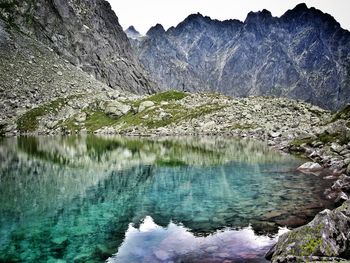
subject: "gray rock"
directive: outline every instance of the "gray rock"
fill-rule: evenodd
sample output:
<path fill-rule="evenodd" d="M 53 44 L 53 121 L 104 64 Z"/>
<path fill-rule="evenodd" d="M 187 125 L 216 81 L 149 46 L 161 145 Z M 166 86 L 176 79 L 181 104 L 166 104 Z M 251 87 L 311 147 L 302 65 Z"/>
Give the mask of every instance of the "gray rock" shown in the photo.
<path fill-rule="evenodd" d="M 154 102 L 150 101 L 144 101 L 140 103 L 138 110 L 138 112 L 141 112 L 148 108 L 153 107 L 155 105 Z"/>
<path fill-rule="evenodd" d="M 116 117 L 120 117 L 126 114 L 131 110 L 131 106 L 129 105 L 124 104 L 117 101 L 109 101 L 111 102 L 107 102 L 105 108 L 105 113 L 111 116 Z"/>
<path fill-rule="evenodd" d="M 298 170 L 307 172 L 311 172 L 318 171 L 322 169 L 322 166 L 320 164 L 313 162 L 307 162 L 298 167 Z"/>
<path fill-rule="evenodd" d="M 85 122 L 86 120 L 87 115 L 85 114 L 87 113 L 83 112 L 75 116 L 75 120 L 79 123 Z"/>
<path fill-rule="evenodd" d="M 346 201 L 342 206 L 332 211 L 326 209 L 320 213 L 308 224 L 293 230 L 280 236 L 276 245 L 271 249 L 272 261 L 273 263 L 282 262 L 307 262 L 313 256 L 318 257 L 325 261 L 331 261 L 331 258 L 337 257 L 341 257 L 342 254 L 350 249 L 350 245 L 348 241 L 350 237 L 350 201 Z"/>
<path fill-rule="evenodd" d="M 269 136 L 273 138 L 277 138 L 282 136 L 282 134 L 278 132 L 271 132 L 270 131 Z"/>

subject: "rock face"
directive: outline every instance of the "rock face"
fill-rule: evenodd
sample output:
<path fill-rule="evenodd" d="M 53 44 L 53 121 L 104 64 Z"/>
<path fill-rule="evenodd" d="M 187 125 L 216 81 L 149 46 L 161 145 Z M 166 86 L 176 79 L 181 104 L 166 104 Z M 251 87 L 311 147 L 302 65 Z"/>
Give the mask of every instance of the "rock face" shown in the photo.
<path fill-rule="evenodd" d="M 317 215 L 311 223 L 291 231 L 281 236 L 276 244 L 271 250 L 269 254 L 272 255 L 272 262 L 302 262 L 319 261 L 326 262 L 335 260 L 335 257 L 348 257 L 350 250 L 349 240 L 350 236 L 350 202 L 346 201 L 342 206 L 332 211 L 329 210 L 325 210 Z"/>
<path fill-rule="evenodd" d="M 128 39 L 118 22 L 118 18 L 112 10 L 109 3 L 104 0 L 40 0 L 36 1 L 26 0 L 2 0 L 0 6 L 0 18 L 6 22 L 8 27 L 15 27 L 26 34 L 47 45 L 63 58 L 99 80 L 114 88 L 141 93 L 148 93 L 152 91 L 152 85 L 137 60 L 134 56 Z"/>
<path fill-rule="evenodd" d="M 303 100 L 331 110 L 338 109 L 350 100 L 350 35 L 349 31 L 342 29 L 337 21 L 331 16 L 313 8 L 308 8 L 305 4 L 301 4 L 288 11 L 279 18 L 273 17 L 269 11 L 265 10 L 256 13 L 250 12 L 244 22 L 233 20 L 221 21 L 213 20 L 200 14 L 191 15 L 177 26 L 165 31 L 161 25 L 157 25 L 149 30 L 146 37 L 133 42 L 139 58 L 154 80 L 158 82 L 163 89 L 174 89 L 192 91 L 213 91 L 235 96 L 264 95 L 280 96 Z"/>

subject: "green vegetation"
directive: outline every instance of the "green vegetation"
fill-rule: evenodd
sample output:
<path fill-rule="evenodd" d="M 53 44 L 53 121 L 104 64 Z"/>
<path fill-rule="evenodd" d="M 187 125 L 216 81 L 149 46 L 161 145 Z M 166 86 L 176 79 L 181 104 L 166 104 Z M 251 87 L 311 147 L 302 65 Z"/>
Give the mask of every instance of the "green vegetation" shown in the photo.
<path fill-rule="evenodd" d="M 326 132 L 325 132 L 321 134 L 316 138 L 312 139 L 313 138 L 303 139 L 297 139 L 295 140 L 290 143 L 291 146 L 300 146 L 303 144 L 311 145 L 314 142 L 318 141 L 323 143 L 324 144 L 330 143 L 333 142 L 339 142 L 339 144 L 343 145 L 349 143 L 350 141 L 350 135 L 345 133 L 334 133 L 330 134 Z"/>
<path fill-rule="evenodd" d="M 302 246 L 302 255 L 307 256 L 312 255 L 317 252 L 320 247 L 322 243 L 322 239 L 320 238 L 310 238 L 307 242 L 307 243 Z"/>
<path fill-rule="evenodd" d="M 346 120 L 350 120 L 350 105 L 347 105 L 347 106 L 335 114 L 332 119 L 332 122 L 334 122 L 340 119 Z"/>
<path fill-rule="evenodd" d="M 2 0 L 2 2 L 0 4 L 0 9 L 3 9 L 11 11 L 14 6 L 19 4 L 16 2 L 18 1 L 12 0 Z"/>
<path fill-rule="evenodd" d="M 226 106 L 215 104 L 204 105 L 190 110 L 179 104 L 175 103 L 170 103 L 162 106 L 156 104 L 156 106 L 145 110 L 141 112 L 134 112 L 132 111 L 118 118 L 114 118 L 99 110 L 86 110 L 87 116 L 84 126 L 88 132 L 93 132 L 104 127 L 118 127 L 121 132 L 130 130 L 136 127 L 144 127 L 148 129 L 154 129 L 183 121 L 188 121 L 213 112 L 220 110 Z M 82 127 L 77 125 L 73 117 L 61 124 L 61 126 L 70 131 L 79 131 Z M 175 98 L 180 99 L 182 93 L 172 91 L 170 96 L 164 96 L 165 93 L 169 95 L 169 91 L 164 93 L 158 94 L 151 96 L 152 97 L 156 96 L 157 100 L 161 98 Z M 141 101 L 135 101 L 132 106 L 139 105 Z M 165 111 L 166 115 L 161 118 L 160 113 Z M 174 93 L 177 94 L 175 97 Z"/>
<path fill-rule="evenodd" d="M 68 165 L 69 162 L 70 161 L 60 154 L 56 152 L 49 152 L 39 149 L 39 145 L 38 141 L 36 137 L 26 137 L 20 136 L 17 141 L 17 143 L 18 149 L 28 154 L 28 155 L 36 157 L 36 158 L 58 164 Z"/>
<path fill-rule="evenodd" d="M 241 130 L 247 130 L 256 128 L 257 127 L 251 124 L 247 124 L 235 123 L 233 124 L 229 127 L 229 129 L 234 130 L 238 129 Z"/>
<path fill-rule="evenodd" d="M 20 132 L 31 132 L 35 131 L 38 127 L 39 122 L 38 118 L 46 115 L 51 113 L 57 113 L 62 107 L 66 105 L 69 100 L 73 99 L 78 97 L 78 95 L 74 95 L 66 98 L 60 98 L 53 101 L 49 103 L 30 110 L 28 111 L 20 117 L 17 121 L 17 126 Z"/>
<path fill-rule="evenodd" d="M 173 167 L 180 166 L 184 166 L 188 165 L 186 163 L 182 161 L 177 159 L 173 159 L 167 160 L 159 159 L 161 160 L 156 160 L 156 165 L 161 166 Z"/>
<path fill-rule="evenodd" d="M 180 100 L 188 96 L 186 93 L 174 90 L 164 92 L 155 94 L 151 96 L 146 99 L 147 100 L 153 101 L 155 103 L 159 103 L 163 101 L 165 101 Z"/>

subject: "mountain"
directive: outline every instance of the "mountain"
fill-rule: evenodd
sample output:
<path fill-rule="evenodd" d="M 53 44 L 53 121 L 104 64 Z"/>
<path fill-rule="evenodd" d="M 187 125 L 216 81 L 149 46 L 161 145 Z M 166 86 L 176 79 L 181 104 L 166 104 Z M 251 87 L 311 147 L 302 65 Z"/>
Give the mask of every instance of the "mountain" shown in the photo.
<path fill-rule="evenodd" d="M 233 20 L 220 21 L 198 14 L 192 14 L 178 25 L 165 31 L 163 27 L 158 24 L 149 30 L 146 37 L 132 42 L 140 60 L 151 76 L 164 89 L 174 89 L 192 91 L 212 91 L 239 97 L 257 95 L 286 97 L 303 100 L 325 108 L 335 110 L 350 102 L 350 32 L 341 28 L 340 24 L 331 16 L 313 8 L 309 8 L 304 4 L 299 4 L 293 9 L 288 11 L 280 17 L 273 17 L 269 11 L 250 12 L 244 22 Z"/>
<path fill-rule="evenodd" d="M 124 31 L 129 39 L 137 39 L 143 36 L 136 30 L 134 26 L 131 26 L 129 27 Z"/>
<path fill-rule="evenodd" d="M 146 74 L 140 65 L 132 50 L 130 43 L 109 3 L 104 0 L 39 0 L 35 1 L 29 0 L 0 0 L 0 17 L 7 31 L 17 31 L 48 46 L 63 59 L 113 88 L 140 93 L 152 93 L 153 87 Z"/>

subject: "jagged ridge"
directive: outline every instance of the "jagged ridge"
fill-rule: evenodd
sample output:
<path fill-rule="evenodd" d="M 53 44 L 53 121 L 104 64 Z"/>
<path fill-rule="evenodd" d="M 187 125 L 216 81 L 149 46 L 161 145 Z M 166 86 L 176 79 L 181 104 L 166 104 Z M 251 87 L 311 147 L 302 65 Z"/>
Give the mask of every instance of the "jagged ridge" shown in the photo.
<path fill-rule="evenodd" d="M 332 17 L 314 8 L 309 8 L 304 4 L 300 4 L 280 17 L 273 17 L 269 11 L 251 12 L 243 23 L 237 20 L 218 21 L 198 14 L 191 15 L 178 25 L 165 31 L 161 25 L 157 25 L 149 30 L 146 37 L 133 42 L 141 62 L 163 89 L 182 89 L 190 91 L 201 91 L 206 90 L 215 91 L 234 96 L 267 95 L 282 96 L 306 101 L 333 110 L 338 109 L 350 101 L 350 33 L 340 27 L 339 23 Z"/>

